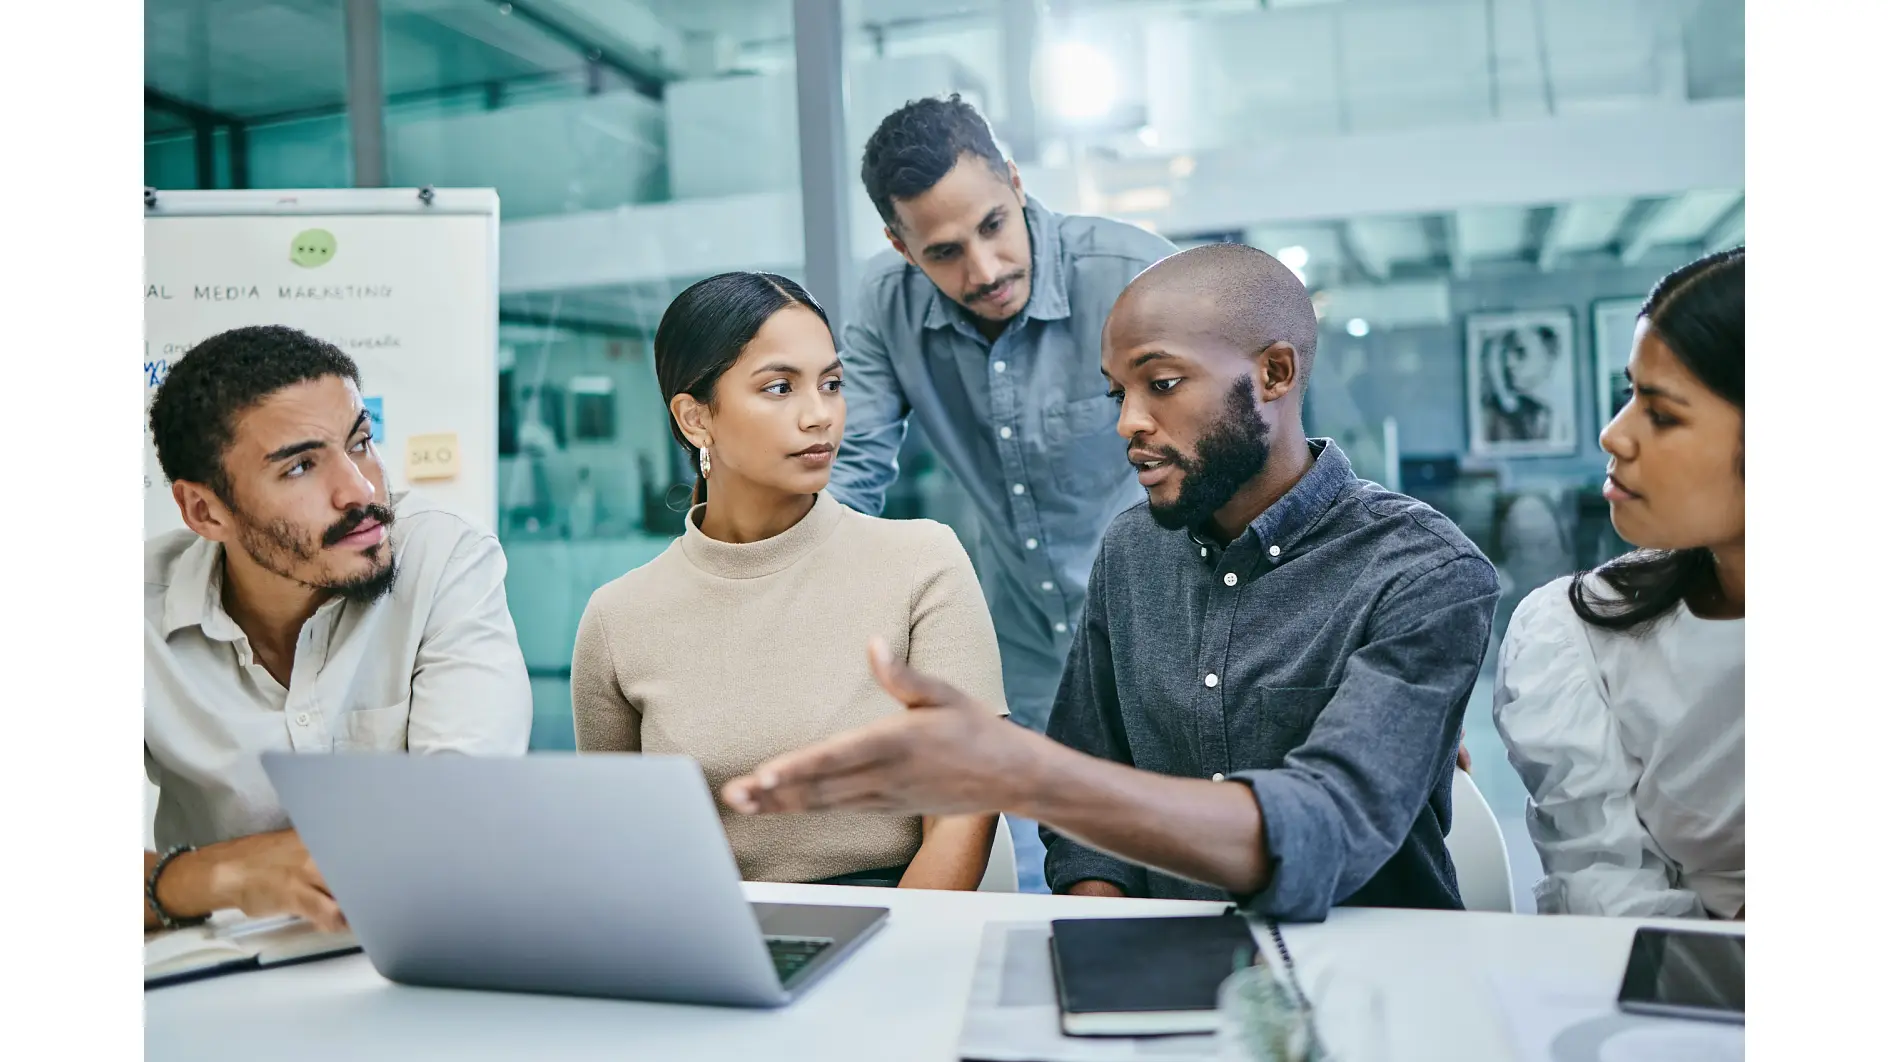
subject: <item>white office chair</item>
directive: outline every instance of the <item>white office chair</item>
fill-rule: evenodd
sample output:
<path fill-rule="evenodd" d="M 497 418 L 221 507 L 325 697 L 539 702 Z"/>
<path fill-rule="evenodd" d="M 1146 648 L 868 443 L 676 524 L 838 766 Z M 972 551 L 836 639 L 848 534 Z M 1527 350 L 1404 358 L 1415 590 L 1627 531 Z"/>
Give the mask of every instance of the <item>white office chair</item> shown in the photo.
<path fill-rule="evenodd" d="M 1462 900 L 1467 910 L 1513 913 L 1515 909 L 1514 890 L 1505 842 L 1495 815 L 1469 775 L 1458 768 L 1454 771 L 1452 827 L 1445 841 L 1454 865 Z"/>
<path fill-rule="evenodd" d="M 1014 841 L 1005 818 L 999 815 L 985 874 L 978 887 L 978 891 L 1005 892 L 1018 892 L 1019 886 Z"/>
<path fill-rule="evenodd" d="M 151 784 L 147 778 L 144 785 L 144 810 L 143 814 L 144 830 L 144 845 L 146 851 L 155 851 L 154 825 L 159 791 L 157 787 Z"/>

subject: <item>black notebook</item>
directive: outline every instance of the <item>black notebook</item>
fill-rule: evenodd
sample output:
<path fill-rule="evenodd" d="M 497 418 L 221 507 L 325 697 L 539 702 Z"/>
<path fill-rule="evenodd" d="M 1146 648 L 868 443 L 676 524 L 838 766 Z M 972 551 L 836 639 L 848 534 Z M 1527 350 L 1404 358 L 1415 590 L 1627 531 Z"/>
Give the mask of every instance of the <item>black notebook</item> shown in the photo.
<path fill-rule="evenodd" d="M 1052 920 L 1050 946 L 1064 1033 L 1071 1036 L 1152 1036 L 1215 1031 L 1218 987 L 1233 971 L 1261 960 L 1248 920 L 1232 911 L 1212 916 Z"/>

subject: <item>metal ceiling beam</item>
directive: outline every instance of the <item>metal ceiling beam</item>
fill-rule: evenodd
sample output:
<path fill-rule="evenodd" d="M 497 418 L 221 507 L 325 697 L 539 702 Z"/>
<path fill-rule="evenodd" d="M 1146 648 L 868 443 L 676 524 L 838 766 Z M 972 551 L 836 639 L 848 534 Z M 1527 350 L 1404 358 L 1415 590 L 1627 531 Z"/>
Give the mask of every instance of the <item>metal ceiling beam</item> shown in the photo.
<path fill-rule="evenodd" d="M 193 124 L 235 125 L 244 123 L 244 119 L 174 97 L 147 85 L 144 89 L 144 100 L 146 108 L 175 116 Z"/>
<path fill-rule="evenodd" d="M 1745 239 L 1745 200 L 1741 196 L 1707 230 L 1702 241 L 1705 253 L 1712 254 L 1743 244 Z"/>
<path fill-rule="evenodd" d="M 1649 209 L 1641 211 L 1639 221 L 1629 234 L 1624 235 L 1621 240 L 1620 260 L 1623 265 L 1636 265 L 1655 244 L 1658 231 L 1676 208 L 1681 196 L 1669 196 L 1658 201 Z"/>
<path fill-rule="evenodd" d="M 610 321 L 575 318 L 563 315 L 501 309 L 498 316 L 502 325 L 554 329 L 631 340 L 651 340 L 654 332 L 639 326 Z"/>
<path fill-rule="evenodd" d="M 612 71 L 621 76 L 633 90 L 652 100 L 661 101 L 669 77 L 652 63 L 638 57 L 623 54 L 590 38 L 576 28 L 545 12 L 529 0 L 490 0 L 501 12 L 529 23 L 548 36 L 581 54 L 590 63 Z"/>
<path fill-rule="evenodd" d="M 1553 270 L 1566 250 L 1566 239 L 1571 228 L 1572 204 L 1560 204 L 1551 208 L 1553 212 L 1542 236 L 1536 258 L 1537 269 L 1542 272 L 1549 272 Z"/>
<path fill-rule="evenodd" d="M 1355 219 L 1341 224 L 1337 234 L 1339 245 L 1343 252 L 1366 277 L 1378 282 L 1386 281 L 1392 272 L 1392 265 L 1387 256 L 1378 252 L 1361 231 L 1361 223 Z"/>
<path fill-rule="evenodd" d="M 495 95 L 501 107 L 517 89 L 562 81 L 568 78 L 568 72 L 556 71 L 517 75 L 509 78 L 462 83 L 388 94 L 385 102 L 389 108 L 422 103 L 430 103 L 471 96 L 481 98 L 489 105 Z M 338 104 L 259 114 L 244 119 L 250 126 L 256 126 L 340 116 L 347 114 L 346 104 Z"/>

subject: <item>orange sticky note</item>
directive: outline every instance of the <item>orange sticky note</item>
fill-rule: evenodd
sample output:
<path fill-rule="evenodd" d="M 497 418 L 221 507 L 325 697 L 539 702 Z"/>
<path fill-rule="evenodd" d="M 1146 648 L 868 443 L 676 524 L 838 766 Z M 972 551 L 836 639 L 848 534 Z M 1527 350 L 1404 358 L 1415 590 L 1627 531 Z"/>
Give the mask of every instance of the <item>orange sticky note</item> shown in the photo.
<path fill-rule="evenodd" d="M 411 480 L 434 480 L 455 478 L 460 472 L 460 452 L 456 433 L 436 433 L 410 436 L 407 441 L 406 476 Z"/>

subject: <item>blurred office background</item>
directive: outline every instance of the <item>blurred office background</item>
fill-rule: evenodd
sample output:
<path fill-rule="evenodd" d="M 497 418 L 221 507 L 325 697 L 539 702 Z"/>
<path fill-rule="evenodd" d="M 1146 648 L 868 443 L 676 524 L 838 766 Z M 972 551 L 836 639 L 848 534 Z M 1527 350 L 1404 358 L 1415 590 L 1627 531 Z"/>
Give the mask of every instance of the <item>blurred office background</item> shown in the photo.
<path fill-rule="evenodd" d="M 671 439 L 651 368 L 650 339 L 667 300 L 690 282 L 727 269 L 774 269 L 804 282 L 843 319 L 860 265 L 886 243 L 857 179 L 860 148 L 880 119 L 909 98 L 958 91 L 981 107 L 1032 193 L 1055 210 L 1118 216 L 1186 245 L 1249 242 L 1293 265 L 1313 292 L 1324 327 L 1309 406 L 1313 432 L 1337 438 L 1364 475 L 1427 500 L 1457 521 L 1503 569 L 1501 623 L 1531 588 L 1621 551 L 1597 492 L 1606 461 L 1595 439 L 1613 404 L 1635 304 L 1668 268 L 1743 239 L 1743 0 L 146 0 L 146 184 L 162 189 L 494 185 L 501 196 L 501 534 L 510 562 L 508 592 L 537 697 L 534 748 L 571 747 L 568 670 L 575 626 L 591 591 L 660 551 L 679 530 L 688 470 Z M 1521 816 L 1525 798 L 1488 720 L 1493 651 L 1466 724 L 1478 781 L 1503 821 L 1523 884 L 1536 875 Z M 974 548 L 977 529 L 959 490 L 914 430 L 887 515 L 942 519 Z M 1538 400 L 1532 426 L 1510 417 L 1516 392 Z"/>

